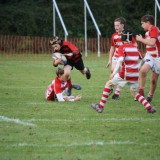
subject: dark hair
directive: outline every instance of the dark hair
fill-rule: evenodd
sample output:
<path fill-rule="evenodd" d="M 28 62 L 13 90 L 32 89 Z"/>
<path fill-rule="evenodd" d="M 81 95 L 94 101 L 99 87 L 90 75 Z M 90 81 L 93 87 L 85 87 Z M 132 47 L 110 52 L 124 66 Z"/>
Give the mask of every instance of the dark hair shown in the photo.
<path fill-rule="evenodd" d="M 154 24 L 154 17 L 151 15 L 146 15 L 142 17 L 141 18 L 141 22 L 148 22 L 149 21 L 153 26 Z"/>
<path fill-rule="evenodd" d="M 127 42 L 132 41 L 132 35 L 133 35 L 131 31 L 127 29 L 125 30 L 123 30 L 122 33 L 122 41 L 126 41 Z"/>
<path fill-rule="evenodd" d="M 120 22 L 120 24 L 124 24 L 124 27 L 126 25 L 126 21 L 124 17 L 120 17 L 118 18 L 117 18 L 113 21 L 116 22 Z"/>
<path fill-rule="evenodd" d="M 50 45 L 52 45 L 57 44 L 62 45 L 63 41 L 63 40 L 58 37 L 58 36 L 54 36 L 56 37 L 51 38 Z"/>
<path fill-rule="evenodd" d="M 65 74 L 64 73 L 64 69 L 60 67 L 58 67 L 56 71 L 56 74 L 57 76 Z"/>

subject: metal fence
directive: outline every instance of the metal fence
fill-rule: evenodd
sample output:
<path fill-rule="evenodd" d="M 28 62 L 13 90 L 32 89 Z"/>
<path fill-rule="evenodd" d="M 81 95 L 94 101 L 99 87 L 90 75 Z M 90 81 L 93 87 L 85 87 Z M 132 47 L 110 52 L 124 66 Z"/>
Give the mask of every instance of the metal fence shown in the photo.
<path fill-rule="evenodd" d="M 22 54 L 28 53 L 39 54 L 43 53 L 47 54 L 51 52 L 50 46 L 49 45 L 49 41 L 50 39 L 46 37 L 41 37 L 23 36 L 18 36 L 4 35 L 0 35 L 0 53 L 9 54 L 15 53 L 19 54 L 24 53 Z M 68 41 L 70 41 L 78 47 L 81 52 L 84 52 L 85 48 L 85 39 L 83 38 L 68 38 Z M 108 38 L 100 38 L 100 49 L 101 53 L 107 53 L 109 52 L 110 44 L 110 39 Z M 90 52 L 96 53 L 97 51 L 97 38 L 88 38 L 87 44 L 88 46 L 88 52 L 92 53 Z M 143 53 L 144 50 L 144 46 L 142 44 L 138 44 L 140 49 Z"/>

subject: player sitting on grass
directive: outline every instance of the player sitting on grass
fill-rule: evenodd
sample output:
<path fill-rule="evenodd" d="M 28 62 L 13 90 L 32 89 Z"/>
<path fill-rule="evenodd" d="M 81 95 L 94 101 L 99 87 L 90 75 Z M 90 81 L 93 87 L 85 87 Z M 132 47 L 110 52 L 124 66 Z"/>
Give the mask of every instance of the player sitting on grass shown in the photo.
<path fill-rule="evenodd" d="M 130 31 L 126 30 L 125 29 L 122 33 L 122 37 L 123 45 L 120 46 L 118 50 L 118 61 L 114 70 L 110 77 L 110 79 L 106 84 L 102 94 L 102 97 L 99 104 L 91 104 L 91 107 L 97 111 L 97 112 L 102 113 L 104 108 L 104 106 L 114 85 L 119 85 L 122 87 L 123 87 L 127 84 L 129 85 L 130 89 L 131 95 L 143 105 L 149 113 L 153 113 L 156 112 L 156 111 L 144 97 L 138 93 L 138 88 L 139 68 L 139 58 L 142 59 L 142 55 L 141 54 L 138 50 L 138 48 L 131 43 L 132 38 L 132 34 Z"/>
<path fill-rule="evenodd" d="M 45 94 L 45 99 L 49 101 L 60 101 L 58 102 L 67 101 L 79 101 L 81 100 L 81 96 L 66 96 L 63 94 L 67 88 L 72 86 L 71 80 L 69 78 L 66 82 L 64 75 L 64 69 L 59 67 L 58 68 L 56 72 L 57 76 L 47 88 Z"/>

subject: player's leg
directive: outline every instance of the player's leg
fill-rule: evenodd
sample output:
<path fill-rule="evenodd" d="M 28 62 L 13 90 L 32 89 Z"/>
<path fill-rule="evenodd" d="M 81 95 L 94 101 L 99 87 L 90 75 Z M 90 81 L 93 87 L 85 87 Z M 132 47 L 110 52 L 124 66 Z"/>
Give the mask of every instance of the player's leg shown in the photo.
<path fill-rule="evenodd" d="M 151 102 L 154 95 L 154 93 L 156 89 L 159 75 L 154 72 L 152 72 L 152 74 L 150 78 L 150 88 L 147 99 L 148 102 Z"/>
<path fill-rule="evenodd" d="M 140 70 L 139 84 L 139 93 L 144 96 L 144 90 L 146 82 L 147 73 L 149 72 L 151 68 L 149 64 L 145 63 Z"/>
<path fill-rule="evenodd" d="M 83 58 L 79 59 L 75 64 L 74 62 L 74 67 L 78 70 L 83 74 L 85 74 L 87 79 L 90 79 L 91 77 L 91 75 L 89 67 L 85 67 L 82 59 Z"/>
<path fill-rule="evenodd" d="M 116 74 L 113 78 L 114 79 L 109 80 L 106 84 L 103 90 L 101 99 L 100 100 L 99 104 L 91 104 L 91 107 L 97 111 L 97 112 L 102 113 L 104 108 L 104 105 L 106 104 L 106 100 L 107 101 L 110 94 L 111 90 L 114 86 L 115 85 L 119 85 L 123 87 L 124 85 L 125 87 L 126 81 L 123 80 L 119 75 L 120 74 Z"/>
<path fill-rule="evenodd" d="M 64 68 L 64 73 L 63 77 L 64 81 L 68 81 L 66 80 L 70 79 L 71 71 L 72 67 L 69 65 L 65 65 Z"/>
<path fill-rule="evenodd" d="M 73 84 L 67 88 L 67 94 L 66 92 L 67 96 L 71 96 L 72 92 L 72 90 L 73 88 L 77 90 L 81 90 L 83 88 L 78 84 Z"/>
<path fill-rule="evenodd" d="M 111 90 L 113 86 L 112 82 L 111 81 L 110 79 L 106 84 L 103 90 L 101 99 L 100 100 L 99 104 L 93 104 L 95 103 L 91 104 L 91 107 L 97 111 L 98 113 L 102 113 L 104 108 L 104 106 L 110 94 Z"/>
<path fill-rule="evenodd" d="M 120 92 L 121 90 L 121 86 L 119 85 L 117 85 L 116 90 L 115 88 L 114 95 L 113 94 L 112 99 L 117 100 L 119 99 Z M 112 74 L 117 63 L 118 58 L 114 57 L 113 56 L 112 61 L 111 72 Z"/>
<path fill-rule="evenodd" d="M 138 83 L 133 83 L 131 84 L 130 85 L 130 91 L 132 96 L 144 106 L 147 111 L 147 112 L 152 113 L 156 112 L 156 111 L 151 105 L 144 97 L 144 96 L 141 95 L 137 92 L 138 88 Z"/>
<path fill-rule="evenodd" d="M 140 70 L 139 81 L 139 93 L 144 96 L 144 90 L 146 82 L 146 78 L 148 73 L 151 69 L 153 66 L 154 62 L 152 58 L 148 56 L 145 56 L 144 60 L 145 62 L 141 68 Z"/>

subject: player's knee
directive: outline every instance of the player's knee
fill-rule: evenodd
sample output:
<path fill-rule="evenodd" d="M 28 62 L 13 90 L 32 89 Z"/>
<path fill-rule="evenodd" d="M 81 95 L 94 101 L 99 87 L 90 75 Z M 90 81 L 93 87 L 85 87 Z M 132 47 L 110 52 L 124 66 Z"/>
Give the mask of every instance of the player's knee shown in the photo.
<path fill-rule="evenodd" d="M 140 72 L 141 77 L 142 76 L 146 76 L 147 74 L 146 70 L 145 69 L 141 69 Z"/>
<path fill-rule="evenodd" d="M 106 86 L 112 87 L 113 85 L 111 81 L 112 80 L 110 80 L 106 82 Z"/>
<path fill-rule="evenodd" d="M 70 70 L 65 70 L 64 73 L 65 76 L 68 77 L 70 76 Z"/>

